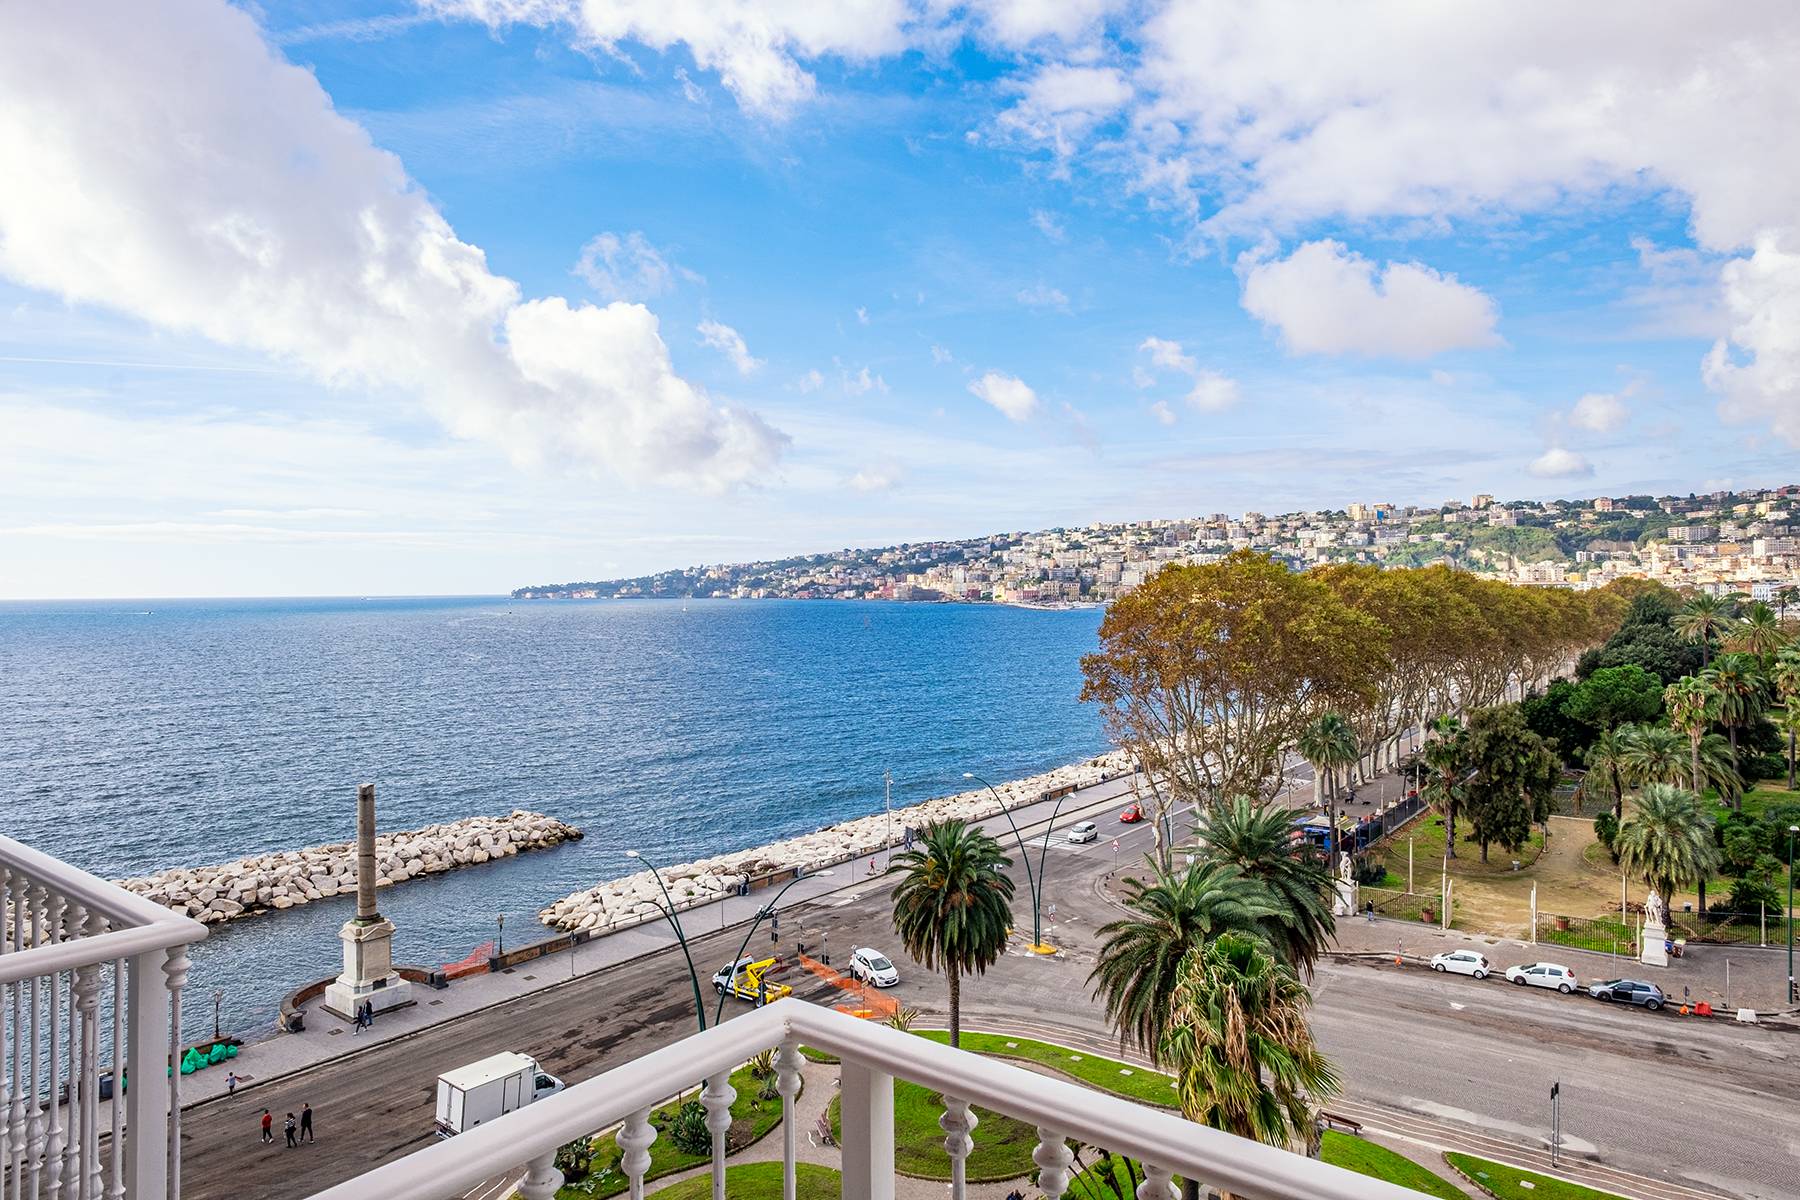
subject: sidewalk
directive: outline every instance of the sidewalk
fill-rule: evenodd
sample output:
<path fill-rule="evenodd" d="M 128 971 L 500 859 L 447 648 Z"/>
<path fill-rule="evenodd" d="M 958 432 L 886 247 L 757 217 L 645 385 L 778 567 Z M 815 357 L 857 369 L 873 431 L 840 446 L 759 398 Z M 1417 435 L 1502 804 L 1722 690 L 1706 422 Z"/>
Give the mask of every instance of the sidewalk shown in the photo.
<path fill-rule="evenodd" d="M 678 945 L 667 920 L 660 920 L 603 935 L 573 949 L 517 965 L 502 972 L 465 977 L 439 992 L 414 984 L 415 1005 L 379 1015 L 371 1029 L 357 1034 L 350 1023 L 329 1014 L 317 999 L 304 1006 L 305 1031 L 297 1034 L 280 1033 L 245 1045 L 237 1058 L 180 1079 L 183 1108 L 224 1096 L 228 1071 L 236 1074 L 240 1091 L 379 1045 L 395 1041 L 433 1026 Z M 894 851 L 885 851 L 806 876 L 783 896 L 780 910 L 787 913 L 810 903 L 837 905 L 855 901 L 867 888 L 887 886 L 883 874 Z M 747 925 L 774 896 L 766 891 L 706 903 L 680 912 L 682 928 L 692 935 Z M 1082 789 L 1062 800 L 1056 827 L 1109 810 L 1131 792 L 1132 778 L 1128 775 Z M 1012 809 L 1010 814 L 1028 840 L 1035 831 L 1040 837 L 1057 803 L 1049 800 Z M 1016 844 L 1005 816 L 995 815 L 978 824 L 1005 844 Z M 696 962 L 707 975 L 716 964 Z M 872 860 L 877 874 L 867 874 Z"/>

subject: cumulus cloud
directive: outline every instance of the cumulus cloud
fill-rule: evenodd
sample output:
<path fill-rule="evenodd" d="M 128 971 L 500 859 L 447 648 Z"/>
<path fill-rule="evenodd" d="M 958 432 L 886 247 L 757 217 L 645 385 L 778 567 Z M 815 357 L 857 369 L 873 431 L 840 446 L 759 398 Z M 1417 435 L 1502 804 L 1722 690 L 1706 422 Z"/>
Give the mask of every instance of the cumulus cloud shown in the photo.
<path fill-rule="evenodd" d="M 1800 446 L 1800 254 L 1787 249 L 1773 236 L 1760 239 L 1750 257 L 1729 262 L 1722 273 L 1731 329 L 1727 337 L 1716 342 L 1705 358 L 1702 372 L 1707 383 L 1722 396 L 1722 414 L 1731 421 L 1764 421 L 1791 446 Z"/>
<path fill-rule="evenodd" d="M 864 467 L 849 478 L 848 485 L 852 490 L 867 493 L 892 490 L 904 480 L 904 472 L 900 465 L 891 461 L 886 461 Z"/>
<path fill-rule="evenodd" d="M 1527 466 L 1528 473 L 1536 477 L 1550 479 L 1566 479 L 1591 476 L 1595 470 L 1584 456 L 1562 447 L 1551 447 Z"/>
<path fill-rule="evenodd" d="M 1201 368 L 1195 357 L 1187 353 L 1180 342 L 1152 336 L 1140 343 L 1138 350 L 1148 355 L 1155 369 L 1183 374 L 1193 382 L 1185 398 L 1189 406 L 1200 412 L 1217 412 L 1236 404 L 1241 398 L 1239 387 L 1235 380 L 1217 371 Z M 1164 424 L 1175 424 L 1176 415 L 1166 402 L 1159 401 L 1151 407 L 1153 414 Z M 1133 369 L 1134 382 L 1141 388 L 1155 385 L 1156 377 L 1140 366 Z"/>
<path fill-rule="evenodd" d="M 1181 343 L 1152 336 L 1146 338 L 1139 346 L 1139 351 L 1148 353 L 1153 364 L 1159 368 L 1178 371 L 1191 375 L 1195 374 L 1198 369 L 1196 360 L 1184 352 Z"/>
<path fill-rule="evenodd" d="M 809 370 L 797 381 L 795 386 L 803 393 L 810 393 L 818 391 L 824 386 L 825 378 L 822 372 L 815 368 Z"/>
<path fill-rule="evenodd" d="M 1092 129 L 1121 111 L 1133 97 L 1133 88 L 1124 73 L 1115 67 L 1053 63 L 1044 66 L 1019 86 L 1020 98 L 997 118 L 996 126 L 1003 134 L 1036 144 L 1048 145 L 1061 158 L 1073 153 Z"/>
<path fill-rule="evenodd" d="M 685 278 L 698 278 L 690 272 L 671 263 L 639 232 L 635 231 L 622 236 L 608 231 L 597 235 L 583 246 L 573 271 L 603 300 L 643 301 L 666 293 L 673 288 L 678 274 Z"/>
<path fill-rule="evenodd" d="M 1240 400 L 1240 389 L 1235 380 L 1215 371 L 1201 371 L 1196 376 L 1194 385 L 1186 397 L 1187 403 L 1201 412 L 1217 412 L 1234 405 Z"/>
<path fill-rule="evenodd" d="M 401 390 L 419 397 L 456 435 L 494 442 L 521 463 L 568 461 L 634 480 L 718 488 L 764 476 L 775 464 L 787 439 L 754 414 L 717 404 L 673 370 L 654 315 L 638 304 L 572 305 L 560 297 L 525 300 L 516 282 L 492 272 L 481 249 L 462 241 L 392 155 L 375 147 L 362 128 L 338 114 L 312 74 L 276 56 L 248 15 L 218 0 L 178 0 L 144 23 L 129 3 L 0 7 L 0 227 L 0 275 L 72 302 L 117 310 L 156 326 L 270 354 L 334 386 Z"/>
<path fill-rule="evenodd" d="M 1177 423 L 1177 417 L 1175 413 L 1165 401 L 1159 400 L 1152 403 L 1149 410 L 1154 418 L 1161 424 L 1165 426 L 1171 426 Z"/>
<path fill-rule="evenodd" d="M 1589 393 L 1579 398 L 1571 408 L 1568 418 L 1569 424 L 1579 429 L 1602 434 L 1613 432 L 1623 427 L 1629 417 L 1629 410 L 1620 395 L 1609 393 Z"/>
<path fill-rule="evenodd" d="M 1290 352 L 1298 354 L 1353 354 L 1417 359 L 1454 349 L 1497 345 L 1495 303 L 1482 292 L 1419 263 L 1389 263 L 1384 270 L 1332 239 L 1303 243 L 1284 259 L 1267 258 L 1252 251 L 1240 260 L 1243 307 L 1255 317 L 1278 331 Z"/>
<path fill-rule="evenodd" d="M 762 361 L 751 355 L 743 338 L 734 328 L 710 319 L 700 321 L 697 328 L 706 345 L 723 353 L 741 375 L 751 375 L 762 365 Z"/>
<path fill-rule="evenodd" d="M 1047 308 L 1067 310 L 1069 306 L 1069 300 L 1066 294 L 1059 289 L 1041 283 L 1029 288 L 1020 290 L 1016 296 L 1019 303 L 1032 308 Z"/>
<path fill-rule="evenodd" d="M 990 370 L 969 385 L 969 391 L 1014 422 L 1026 422 L 1038 412 L 1039 400 L 1034 390 L 1021 379 L 998 371 Z"/>
<path fill-rule="evenodd" d="M 889 387 L 882 376 L 873 372 L 866 364 L 854 372 L 840 366 L 840 383 L 845 395 L 858 396 L 874 392 L 885 393 L 889 391 Z"/>
<path fill-rule="evenodd" d="M 954 362 L 954 356 L 951 351 L 941 345 L 933 344 L 930 349 L 931 357 L 934 364 L 939 365 L 946 365 Z"/>
<path fill-rule="evenodd" d="M 1040 233 L 1052 242 L 1060 243 L 1066 240 L 1066 225 L 1054 214 L 1044 209 L 1034 209 L 1031 213 L 1031 223 Z"/>

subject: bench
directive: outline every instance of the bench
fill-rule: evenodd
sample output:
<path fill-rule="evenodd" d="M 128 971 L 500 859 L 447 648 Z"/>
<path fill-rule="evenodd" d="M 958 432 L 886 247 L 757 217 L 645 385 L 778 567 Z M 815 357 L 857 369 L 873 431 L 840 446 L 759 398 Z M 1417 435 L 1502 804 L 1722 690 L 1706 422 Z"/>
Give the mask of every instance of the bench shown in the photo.
<path fill-rule="evenodd" d="M 1362 1127 L 1360 1122 L 1348 1117 L 1325 1110 L 1321 1110 L 1319 1114 L 1319 1122 L 1326 1129 L 1360 1136 Z"/>

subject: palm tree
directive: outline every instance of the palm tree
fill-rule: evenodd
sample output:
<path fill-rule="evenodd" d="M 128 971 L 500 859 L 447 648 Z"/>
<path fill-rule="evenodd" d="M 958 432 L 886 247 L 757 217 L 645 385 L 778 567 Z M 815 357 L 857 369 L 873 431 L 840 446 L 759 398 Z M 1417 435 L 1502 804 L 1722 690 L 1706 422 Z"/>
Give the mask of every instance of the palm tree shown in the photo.
<path fill-rule="evenodd" d="M 1691 759 L 1691 787 L 1698 794 L 1702 789 L 1699 755 L 1701 741 L 1716 713 L 1716 696 L 1710 687 L 1698 676 L 1685 676 L 1664 689 L 1664 701 L 1671 727 L 1689 738 Z"/>
<path fill-rule="evenodd" d="M 1600 780 L 1611 795 L 1615 818 L 1622 816 L 1627 764 L 1632 735 L 1639 727 L 1626 724 L 1617 729 L 1602 732 L 1584 753 L 1584 763 L 1588 771 L 1577 794 L 1578 798 L 1586 791 L 1591 780 Z"/>
<path fill-rule="evenodd" d="M 1197 1123 L 1272 1145 L 1285 1146 L 1310 1134 L 1318 1102 L 1339 1092 L 1339 1077 L 1314 1040 L 1307 1018 L 1311 997 L 1296 975 L 1254 939 L 1228 932 L 1181 962 L 1171 1013 L 1160 1056 L 1175 1072 L 1178 1102 L 1184 1116 Z"/>
<path fill-rule="evenodd" d="M 983 830 L 956 818 L 925 826 L 912 848 L 896 856 L 887 871 L 902 876 L 893 894 L 893 925 L 908 953 L 929 970 L 943 969 L 947 977 L 951 1046 L 960 1045 L 960 980 L 964 974 L 983 973 L 1002 955 L 1012 922 L 1010 903 L 1014 884 L 1004 871 L 1012 864 L 997 841 Z"/>
<path fill-rule="evenodd" d="M 1725 643 L 1728 649 L 1753 655 L 1765 669 L 1775 656 L 1789 641 L 1774 610 L 1766 603 L 1759 601 L 1750 605 L 1729 630 Z"/>
<path fill-rule="evenodd" d="M 1124 904 L 1133 914 L 1110 922 L 1097 930 L 1102 946 L 1089 979 L 1104 1007 L 1109 1021 L 1119 1032 L 1121 1045 L 1133 1045 L 1158 1062 L 1181 962 L 1209 939 L 1228 931 L 1258 934 L 1265 923 L 1282 916 L 1280 908 L 1263 887 L 1229 863 L 1202 859 L 1179 871 L 1157 867 L 1149 884 L 1128 878 L 1123 881 Z"/>
<path fill-rule="evenodd" d="M 1738 753 L 1738 730 L 1751 725 L 1760 719 L 1767 702 L 1768 685 L 1755 658 L 1748 654 L 1735 652 L 1721 655 L 1711 667 L 1703 670 L 1700 677 L 1716 698 L 1715 718 L 1726 727 L 1734 763 L 1741 769 Z"/>
<path fill-rule="evenodd" d="M 1800 734 L 1800 703 L 1790 700 L 1773 719 L 1779 730 L 1786 736 L 1787 744 L 1788 791 L 1795 791 L 1796 766 L 1796 741 Z"/>
<path fill-rule="evenodd" d="M 1204 862 L 1228 864 L 1262 887 L 1279 912 L 1262 923 L 1262 933 L 1285 964 L 1308 976 L 1335 932 L 1332 875 L 1322 860 L 1309 846 L 1293 837 L 1291 813 L 1275 803 L 1257 804 L 1243 798 L 1203 813 L 1196 826 L 1197 850 Z"/>
<path fill-rule="evenodd" d="M 1454 846 L 1455 821 L 1461 805 L 1463 777 L 1467 771 L 1462 724 L 1453 716 L 1443 716 L 1432 723 L 1432 731 L 1436 736 L 1426 743 L 1421 754 L 1432 774 L 1422 790 L 1422 797 L 1443 815 L 1446 830 L 1445 859 L 1456 857 Z"/>
<path fill-rule="evenodd" d="M 1704 796 L 1706 788 L 1712 788 L 1724 802 L 1735 804 L 1743 789 L 1743 780 L 1737 769 L 1735 757 L 1726 738 L 1718 734 L 1708 732 L 1701 740 L 1698 750 L 1699 777 L 1703 787 L 1695 794 Z"/>
<path fill-rule="evenodd" d="M 1342 716 L 1334 712 L 1326 712 L 1315 719 L 1304 728 L 1298 738 L 1296 749 L 1312 766 L 1325 791 L 1330 829 L 1330 867 L 1335 874 L 1340 837 L 1336 819 L 1337 773 L 1356 763 L 1360 757 L 1360 749 L 1354 730 Z"/>
<path fill-rule="evenodd" d="M 1613 842 L 1621 868 L 1642 878 L 1661 898 L 1667 913 L 1675 891 L 1700 883 L 1718 867 L 1719 855 L 1714 839 L 1714 821 L 1691 791 L 1655 782 L 1643 788 L 1629 818 L 1622 822 Z"/>
<path fill-rule="evenodd" d="M 1689 641 L 1698 641 L 1702 646 L 1703 667 L 1709 664 L 1712 641 L 1729 627 L 1733 607 L 1730 602 L 1708 593 L 1702 592 L 1692 596 L 1673 618 L 1673 629 Z"/>
<path fill-rule="evenodd" d="M 1790 644 L 1777 652 L 1769 670 L 1769 677 L 1776 696 L 1781 702 L 1786 712 L 1778 721 L 1787 734 L 1788 790 L 1793 791 L 1796 785 L 1796 734 L 1800 732 L 1800 721 L 1794 719 L 1795 701 L 1800 698 L 1800 648 Z"/>
<path fill-rule="evenodd" d="M 1624 727 L 1624 777 L 1630 788 L 1637 789 L 1655 781 L 1679 786 L 1688 772 L 1689 764 L 1684 739 L 1674 730 L 1658 725 L 1632 725 Z M 1622 818 L 1622 810 L 1614 814 Z"/>

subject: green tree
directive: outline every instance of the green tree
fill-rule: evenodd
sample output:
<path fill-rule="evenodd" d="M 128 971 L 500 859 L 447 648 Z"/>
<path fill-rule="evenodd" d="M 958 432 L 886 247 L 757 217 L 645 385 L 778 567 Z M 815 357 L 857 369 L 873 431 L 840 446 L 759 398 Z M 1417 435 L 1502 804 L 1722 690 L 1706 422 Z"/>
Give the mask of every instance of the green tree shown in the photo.
<path fill-rule="evenodd" d="M 1471 713 L 1464 736 L 1466 760 L 1473 774 L 1464 787 L 1464 799 L 1483 863 L 1487 862 L 1490 843 L 1514 851 L 1528 840 L 1532 825 L 1547 819 L 1552 796 L 1560 773 L 1560 762 L 1542 739 L 1528 728 L 1517 705 L 1478 709 Z"/>
<path fill-rule="evenodd" d="M 1674 731 L 1662 725 L 1633 725 L 1623 729 L 1625 778 L 1630 788 L 1637 789 L 1652 781 L 1679 785 L 1688 771 L 1688 754 L 1684 739 Z"/>
<path fill-rule="evenodd" d="M 1665 911 L 1669 911 L 1675 891 L 1697 885 L 1718 868 L 1719 854 L 1714 838 L 1714 824 L 1693 792 L 1666 784 L 1654 783 L 1646 786 L 1640 793 L 1630 815 L 1621 823 L 1613 847 L 1622 868 L 1640 878 L 1661 897 Z"/>
<path fill-rule="evenodd" d="M 1333 909 L 1334 882 L 1326 865 L 1308 844 L 1293 837 L 1291 812 L 1275 803 L 1259 805 L 1241 798 L 1221 808 L 1202 813 L 1196 825 L 1197 851 L 1202 861 L 1231 866 L 1262 887 L 1275 911 L 1258 923 L 1261 931 L 1283 962 L 1308 976 L 1336 930 Z"/>
<path fill-rule="evenodd" d="M 1663 705 L 1661 680 L 1637 664 L 1628 664 L 1599 669 L 1581 683 L 1565 701 L 1564 710 L 1569 717 L 1596 730 L 1609 730 L 1623 724 L 1655 721 L 1660 717 Z"/>
<path fill-rule="evenodd" d="M 1738 752 L 1739 731 L 1760 719 L 1768 701 L 1768 684 L 1755 658 L 1749 654 L 1734 652 L 1720 655 L 1714 664 L 1702 672 L 1700 678 L 1715 698 L 1715 719 L 1726 728 L 1734 763 L 1742 774 L 1743 764 Z M 1733 808 L 1738 807 L 1739 801 L 1734 793 Z"/>
<path fill-rule="evenodd" d="M 1777 722 L 1786 737 L 1787 747 L 1787 787 L 1790 792 L 1796 788 L 1796 740 L 1800 733 L 1800 705 L 1796 705 L 1795 700 L 1800 697 L 1800 648 L 1789 644 L 1777 652 L 1770 666 L 1769 677 L 1775 696 L 1784 708 Z"/>
<path fill-rule="evenodd" d="M 1658 587 L 1633 599 L 1617 629 L 1600 648 L 1583 655 L 1576 669 L 1577 679 L 1585 679 L 1598 669 L 1629 664 L 1639 665 L 1668 684 L 1702 667 L 1698 648 L 1675 631 L 1673 620 L 1678 607 L 1674 594 L 1665 588 Z"/>
<path fill-rule="evenodd" d="M 1735 606 L 1729 601 L 1705 592 L 1700 592 L 1691 597 L 1675 615 L 1672 623 L 1675 631 L 1684 638 L 1701 646 L 1703 670 L 1710 665 L 1712 644 L 1730 628 Z"/>
<path fill-rule="evenodd" d="M 1455 825 L 1462 808 L 1464 796 L 1464 778 L 1469 770 L 1462 723 L 1453 716 L 1446 715 L 1433 723 L 1430 731 L 1432 736 L 1422 748 L 1422 757 L 1431 774 L 1422 790 L 1422 796 L 1445 820 L 1445 858 L 1455 858 Z"/>
<path fill-rule="evenodd" d="M 1012 880 L 1005 873 L 1011 862 L 993 836 L 961 820 L 952 819 L 925 826 L 912 848 L 895 856 L 888 872 L 901 875 L 893 895 L 893 925 L 907 951 L 928 970 L 942 969 L 947 976 L 951 1045 L 960 1045 L 960 979 L 967 974 L 984 974 L 1002 955 L 1011 923 Z"/>
<path fill-rule="evenodd" d="M 1766 603 L 1759 601 L 1749 605 L 1728 631 L 1726 643 L 1730 650 L 1746 653 L 1756 658 L 1765 671 L 1780 650 L 1787 645 L 1789 640 L 1774 610 Z"/>
<path fill-rule="evenodd" d="M 1260 885 L 1229 863 L 1200 860 L 1180 870 L 1156 868 L 1149 883 L 1128 878 L 1123 881 L 1123 902 L 1131 915 L 1108 922 L 1097 931 L 1102 946 L 1089 979 L 1123 1045 L 1134 1046 L 1159 1063 L 1181 962 L 1215 936 L 1227 931 L 1258 934 L 1265 923 L 1282 915 L 1277 905 Z"/>
<path fill-rule="evenodd" d="M 1699 755 L 1701 742 L 1714 717 L 1716 709 L 1716 697 L 1711 688 L 1697 676 L 1687 676 L 1665 687 L 1664 699 L 1671 727 L 1688 738 L 1690 743 L 1691 771 L 1690 785 L 1697 795 L 1702 789 Z"/>
<path fill-rule="evenodd" d="M 1326 800 L 1331 840 L 1330 867 L 1335 872 L 1339 851 L 1340 834 L 1337 818 L 1338 785 L 1340 774 L 1358 761 L 1361 756 L 1355 732 L 1341 716 L 1334 712 L 1326 712 L 1303 727 L 1296 744 L 1297 751 L 1312 766 Z"/>
<path fill-rule="evenodd" d="M 1600 734 L 1588 748 L 1584 758 L 1587 773 L 1577 791 L 1578 799 L 1587 793 L 1597 780 L 1611 800 L 1614 817 L 1622 815 L 1626 773 L 1630 742 L 1630 731 L 1636 727 L 1628 726 L 1618 730 L 1608 730 Z"/>
<path fill-rule="evenodd" d="M 1311 996 L 1296 975 L 1253 938 L 1229 932 L 1183 960 L 1179 970 L 1170 1019 L 1159 1057 L 1173 1069 L 1182 1115 L 1199 1124 L 1281 1147 L 1311 1135 L 1316 1105 L 1340 1091 L 1339 1076 L 1313 1038 L 1308 1019 Z"/>

